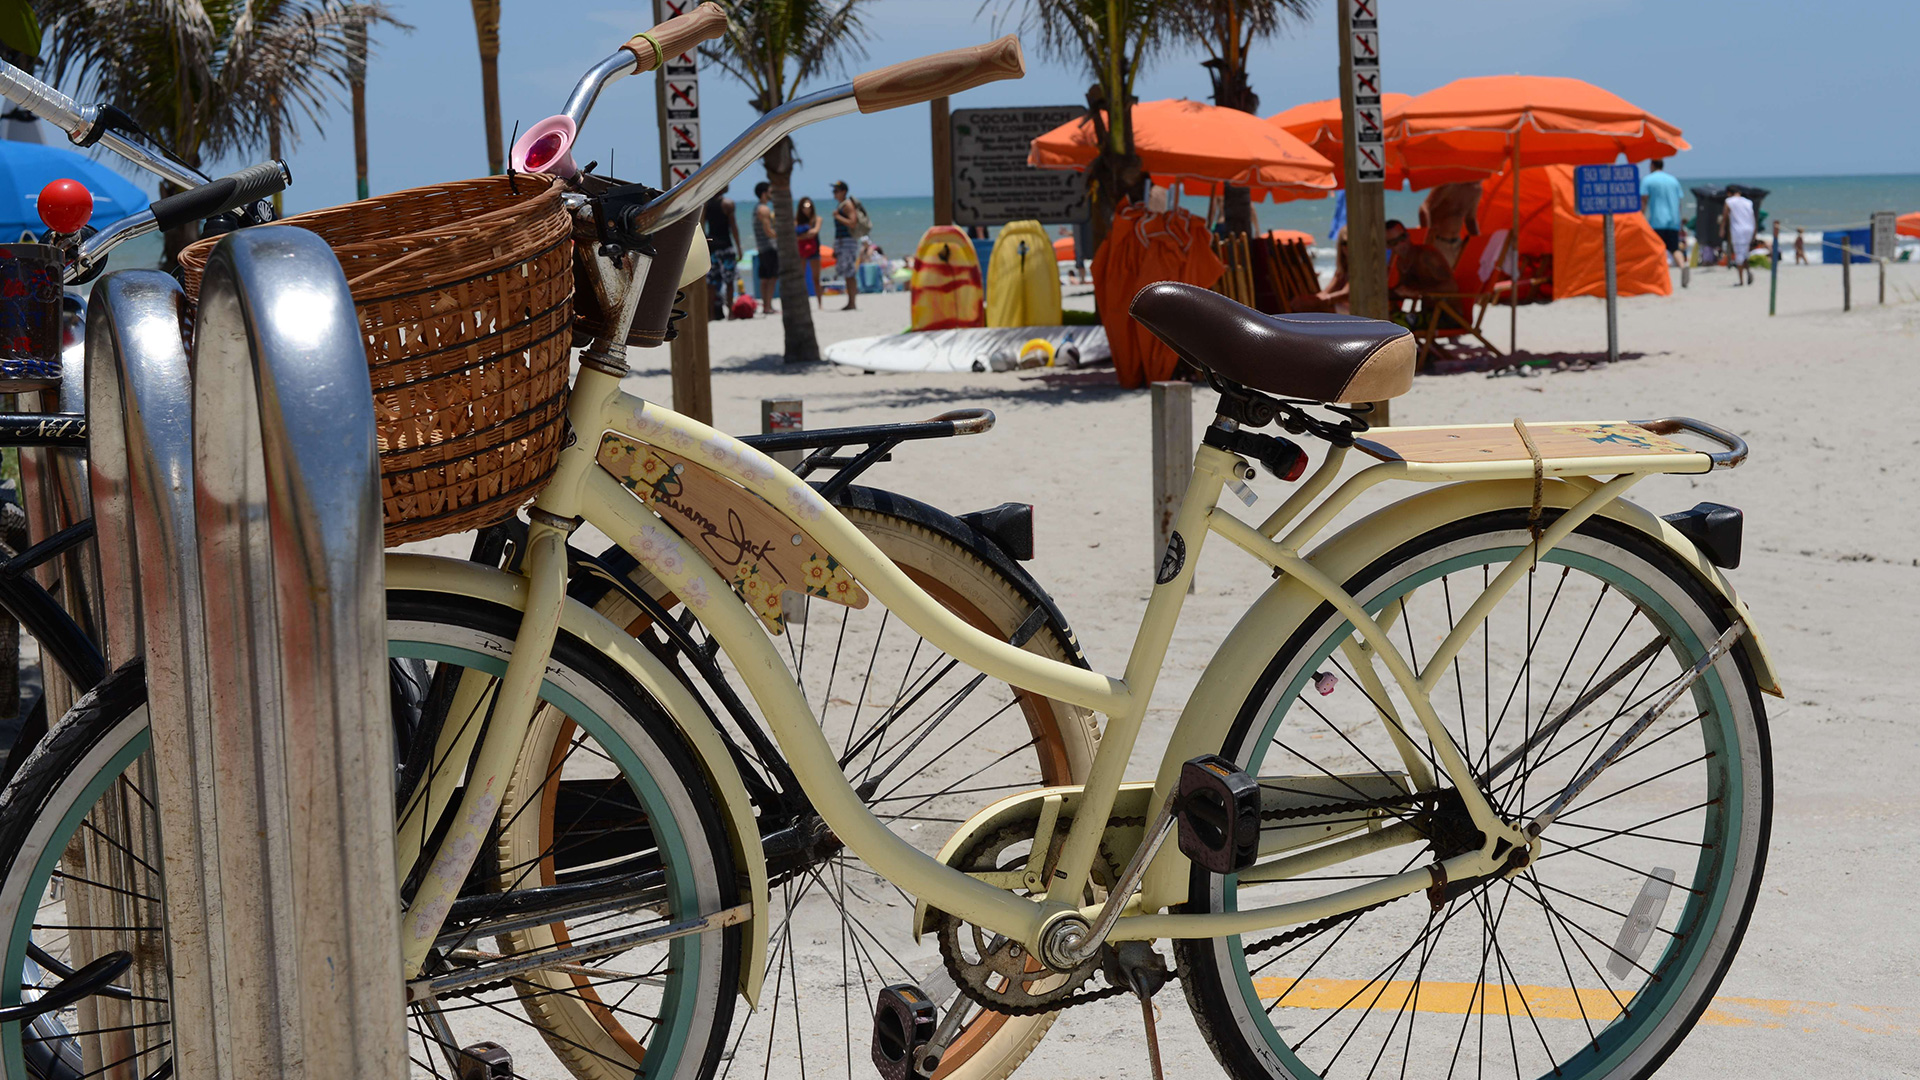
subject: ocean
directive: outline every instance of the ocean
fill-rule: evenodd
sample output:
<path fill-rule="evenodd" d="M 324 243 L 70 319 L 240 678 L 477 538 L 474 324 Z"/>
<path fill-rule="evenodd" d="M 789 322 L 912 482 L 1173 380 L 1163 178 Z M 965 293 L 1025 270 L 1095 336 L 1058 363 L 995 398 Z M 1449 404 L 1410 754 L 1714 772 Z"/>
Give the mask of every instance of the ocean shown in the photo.
<path fill-rule="evenodd" d="M 1810 245 L 1816 242 L 1816 233 L 1827 228 L 1865 227 L 1873 210 L 1892 210 L 1903 213 L 1920 210 L 1920 174 L 1810 177 L 1731 176 L 1699 177 L 1675 173 L 1688 191 L 1683 206 L 1683 218 L 1695 214 L 1692 186 L 1724 187 L 1728 183 L 1750 184 L 1770 192 L 1760 204 L 1770 223 L 1778 218 L 1785 233 L 1796 227 L 1806 228 Z M 922 233 L 933 223 L 931 196 L 864 199 L 874 225 L 873 238 L 890 258 L 911 255 Z M 1330 266 L 1332 251 L 1328 236 L 1334 203 L 1329 199 L 1254 204 L 1260 229 L 1286 228 L 1307 232 L 1320 238 L 1325 249 L 1315 253 Z M 1424 193 L 1389 190 L 1386 194 L 1386 216 L 1415 224 Z M 1187 198 L 1182 205 L 1204 216 L 1206 199 Z"/>

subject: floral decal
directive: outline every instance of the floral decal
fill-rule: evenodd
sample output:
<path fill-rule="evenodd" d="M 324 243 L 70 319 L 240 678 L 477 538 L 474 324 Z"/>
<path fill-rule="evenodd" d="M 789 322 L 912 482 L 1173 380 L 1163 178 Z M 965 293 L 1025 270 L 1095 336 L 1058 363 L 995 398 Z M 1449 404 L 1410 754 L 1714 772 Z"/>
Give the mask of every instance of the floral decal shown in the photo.
<path fill-rule="evenodd" d="M 626 541 L 626 548 L 671 586 L 691 608 L 701 609 L 712 601 L 712 593 L 687 562 L 684 546 L 690 546 L 721 575 L 773 635 L 784 632 L 783 594 L 791 591 L 860 609 L 869 598 L 850 572 L 795 523 L 819 519 L 828 505 L 811 487 L 795 482 L 787 485 L 785 510 L 708 467 L 707 461 L 753 483 L 776 482 L 776 466 L 756 452 L 722 436 L 699 440 L 640 411 L 635 424 L 663 442 L 692 443 L 692 458 L 616 430 L 604 432 L 596 457 L 600 465 L 659 516 L 659 524 L 648 523 Z"/>
<path fill-rule="evenodd" d="M 1617 449 L 1624 448 L 1661 453 L 1695 453 L 1699 452 L 1671 439 L 1631 424 L 1568 424 L 1561 429 L 1567 433 L 1580 436 L 1594 443 Z"/>

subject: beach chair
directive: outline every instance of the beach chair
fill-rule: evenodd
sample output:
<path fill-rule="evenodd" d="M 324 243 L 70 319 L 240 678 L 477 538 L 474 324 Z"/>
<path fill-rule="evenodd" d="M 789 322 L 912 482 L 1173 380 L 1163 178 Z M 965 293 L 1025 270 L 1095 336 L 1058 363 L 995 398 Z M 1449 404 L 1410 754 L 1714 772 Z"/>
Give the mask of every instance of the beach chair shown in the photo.
<path fill-rule="evenodd" d="M 1487 282 L 1479 273 L 1486 253 L 1486 237 L 1482 235 L 1469 238 L 1454 269 L 1456 291 L 1423 294 L 1402 319 L 1414 331 L 1419 344 L 1415 370 L 1425 370 L 1435 352 L 1450 352 L 1471 338 L 1495 357 L 1507 355 L 1484 333 L 1483 325 L 1489 311 L 1504 306 L 1514 283 L 1509 279 Z M 1519 280 L 1523 300 L 1547 282 L 1546 278 L 1528 277 Z M 1509 256 L 1504 249 L 1492 265 L 1497 266 Z M 1423 230 L 1410 230 L 1417 243 L 1423 239 Z"/>

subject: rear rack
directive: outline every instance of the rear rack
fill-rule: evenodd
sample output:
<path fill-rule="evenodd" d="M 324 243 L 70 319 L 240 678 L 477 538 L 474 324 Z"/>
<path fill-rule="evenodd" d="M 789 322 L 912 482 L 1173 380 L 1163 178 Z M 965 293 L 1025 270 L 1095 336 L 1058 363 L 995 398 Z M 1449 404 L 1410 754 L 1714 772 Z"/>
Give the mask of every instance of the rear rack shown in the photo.
<path fill-rule="evenodd" d="M 874 464 L 890 460 L 890 451 L 903 442 L 976 434 L 992 429 L 996 416 L 984 407 L 947 412 L 926 421 L 773 433 L 740 437 L 740 441 L 764 453 L 799 450 L 813 451 L 792 470 L 802 479 L 821 469 L 838 470 L 818 488 L 830 500 Z M 841 451 L 854 446 L 864 447 L 858 454 L 846 455 Z"/>

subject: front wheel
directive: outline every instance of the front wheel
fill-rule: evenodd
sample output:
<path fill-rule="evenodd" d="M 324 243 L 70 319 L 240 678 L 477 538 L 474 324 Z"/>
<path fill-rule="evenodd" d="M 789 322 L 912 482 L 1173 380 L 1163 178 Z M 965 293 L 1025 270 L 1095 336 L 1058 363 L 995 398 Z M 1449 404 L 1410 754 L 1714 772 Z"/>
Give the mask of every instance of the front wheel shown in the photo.
<path fill-rule="evenodd" d="M 1762 875 L 1771 807 L 1769 740 L 1756 681 L 1738 649 L 1718 662 L 1545 829 L 1532 864 L 1517 874 L 1452 885 L 1307 926 L 1177 944 L 1182 981 L 1195 1015 L 1221 1062 L 1237 1080 L 1341 1076 L 1631 1078 L 1651 1075 L 1706 1008 L 1741 940 Z M 1669 552 L 1622 525 L 1598 518 L 1584 523 L 1503 598 L 1434 685 L 1432 703 L 1493 807 L 1510 822 L 1530 821 L 1672 686 L 1730 623 L 1721 603 Z M 1265 882 L 1193 871 L 1188 910 L 1236 910 L 1306 899 L 1432 863 L 1479 845 L 1427 738 L 1396 688 L 1387 694 L 1412 736 L 1397 742 L 1375 701 L 1382 688 L 1355 661 L 1353 626 L 1324 604 L 1272 657 L 1219 751 L 1273 789 L 1317 792 L 1348 815 L 1346 835 L 1405 839 L 1361 856 Z M 1450 524 L 1402 545 L 1344 583 L 1420 669 L 1490 581 L 1530 540 L 1524 513 L 1500 512 Z"/>

